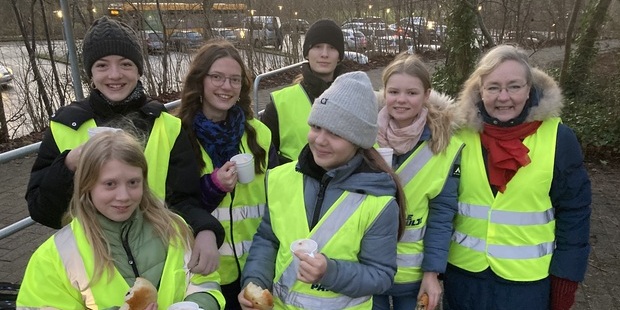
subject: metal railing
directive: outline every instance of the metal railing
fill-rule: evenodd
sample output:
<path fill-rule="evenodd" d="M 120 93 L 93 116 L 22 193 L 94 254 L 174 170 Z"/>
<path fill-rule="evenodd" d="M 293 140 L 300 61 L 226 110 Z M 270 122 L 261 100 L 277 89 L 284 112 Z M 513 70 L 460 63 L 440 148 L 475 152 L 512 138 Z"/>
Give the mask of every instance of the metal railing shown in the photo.
<path fill-rule="evenodd" d="M 40 146 L 41 142 L 37 142 L 20 148 L 2 153 L 0 153 L 0 165 L 15 159 L 22 158 L 26 156 L 37 152 Z M 261 79 L 270 76 L 289 70 L 299 68 L 304 62 L 300 62 L 295 64 L 287 66 L 271 71 L 256 76 L 253 85 L 253 98 L 255 105 L 255 114 L 259 114 L 258 86 Z M 30 216 L 23 219 L 1 229 L 0 230 L 0 240 L 28 227 L 36 223 Z M 164 104 L 168 110 L 176 108 L 180 105 L 181 99 Z"/>

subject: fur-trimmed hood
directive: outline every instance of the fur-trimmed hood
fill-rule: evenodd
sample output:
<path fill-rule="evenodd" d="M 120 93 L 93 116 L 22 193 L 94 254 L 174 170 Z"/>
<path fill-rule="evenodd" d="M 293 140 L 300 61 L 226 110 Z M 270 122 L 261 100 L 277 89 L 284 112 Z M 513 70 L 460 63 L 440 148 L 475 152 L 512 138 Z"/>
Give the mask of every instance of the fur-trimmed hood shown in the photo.
<path fill-rule="evenodd" d="M 532 87 L 536 88 L 538 96 L 537 101 L 533 97 L 527 100 L 534 100 L 527 116 L 524 122 L 541 121 L 553 117 L 559 117 L 563 106 L 563 98 L 561 90 L 555 80 L 539 69 L 532 68 Z M 477 104 L 481 101 L 479 80 L 470 79 L 465 84 L 455 104 L 455 121 L 458 128 L 470 128 L 478 131 L 482 131 L 483 121 Z"/>

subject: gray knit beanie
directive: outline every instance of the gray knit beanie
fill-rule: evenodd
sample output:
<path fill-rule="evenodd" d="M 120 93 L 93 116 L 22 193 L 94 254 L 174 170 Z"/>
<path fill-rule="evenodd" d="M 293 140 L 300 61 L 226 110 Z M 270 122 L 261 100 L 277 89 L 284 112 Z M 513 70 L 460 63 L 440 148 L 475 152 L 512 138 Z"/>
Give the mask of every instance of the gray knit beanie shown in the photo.
<path fill-rule="evenodd" d="M 370 80 L 365 72 L 355 71 L 338 76 L 334 81 L 331 86 L 315 99 L 308 121 L 309 125 L 322 127 L 364 149 L 371 148 L 375 143 L 378 131 L 377 120 L 377 100 Z"/>
<path fill-rule="evenodd" d="M 84 37 L 82 54 L 84 69 L 87 73 L 90 79 L 92 76 L 92 66 L 97 60 L 110 55 L 118 55 L 126 58 L 132 61 L 137 67 L 140 75 L 143 75 L 143 63 L 142 48 L 135 32 L 127 25 L 121 22 L 113 20 L 103 16 L 95 21 L 91 26 Z"/>
<path fill-rule="evenodd" d="M 303 56 L 307 58 L 310 48 L 316 44 L 325 43 L 329 44 L 335 48 L 339 53 L 339 59 L 343 61 L 344 55 L 344 37 L 341 29 L 334 21 L 327 19 L 321 19 L 312 24 L 306 32 L 303 44 Z"/>

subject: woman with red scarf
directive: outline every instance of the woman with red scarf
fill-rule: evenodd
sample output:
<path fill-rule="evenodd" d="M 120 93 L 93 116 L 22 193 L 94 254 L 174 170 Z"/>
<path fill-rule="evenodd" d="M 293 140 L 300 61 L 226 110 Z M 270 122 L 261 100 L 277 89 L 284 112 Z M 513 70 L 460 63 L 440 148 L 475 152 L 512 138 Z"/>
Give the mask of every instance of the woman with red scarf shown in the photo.
<path fill-rule="evenodd" d="M 561 123 L 559 116 L 562 106 L 561 90 L 553 79 L 543 72 L 529 66 L 527 54 L 514 46 L 502 45 L 490 50 L 479 62 L 475 70 L 466 82 L 457 102 L 456 113 L 461 118 L 462 128 L 458 135 L 465 143 L 461 161 L 461 181 L 459 187 L 459 209 L 456 217 L 444 283 L 447 309 L 571 309 L 579 282 L 584 279 L 590 249 L 589 236 L 591 185 L 585 168 L 579 142 L 571 129 Z"/>

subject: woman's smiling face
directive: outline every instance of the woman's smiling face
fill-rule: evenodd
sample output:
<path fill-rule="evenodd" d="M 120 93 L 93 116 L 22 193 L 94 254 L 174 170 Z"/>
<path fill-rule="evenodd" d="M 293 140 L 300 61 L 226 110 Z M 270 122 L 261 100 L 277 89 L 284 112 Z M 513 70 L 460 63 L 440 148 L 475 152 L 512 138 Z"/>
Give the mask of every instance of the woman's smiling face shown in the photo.
<path fill-rule="evenodd" d="M 485 109 L 489 115 L 503 122 L 513 119 L 520 115 L 523 110 L 529 95 L 530 88 L 526 76 L 526 70 L 523 65 L 516 61 L 512 60 L 507 60 L 500 64 L 490 73 L 482 78 L 482 86 L 480 90 Z"/>

